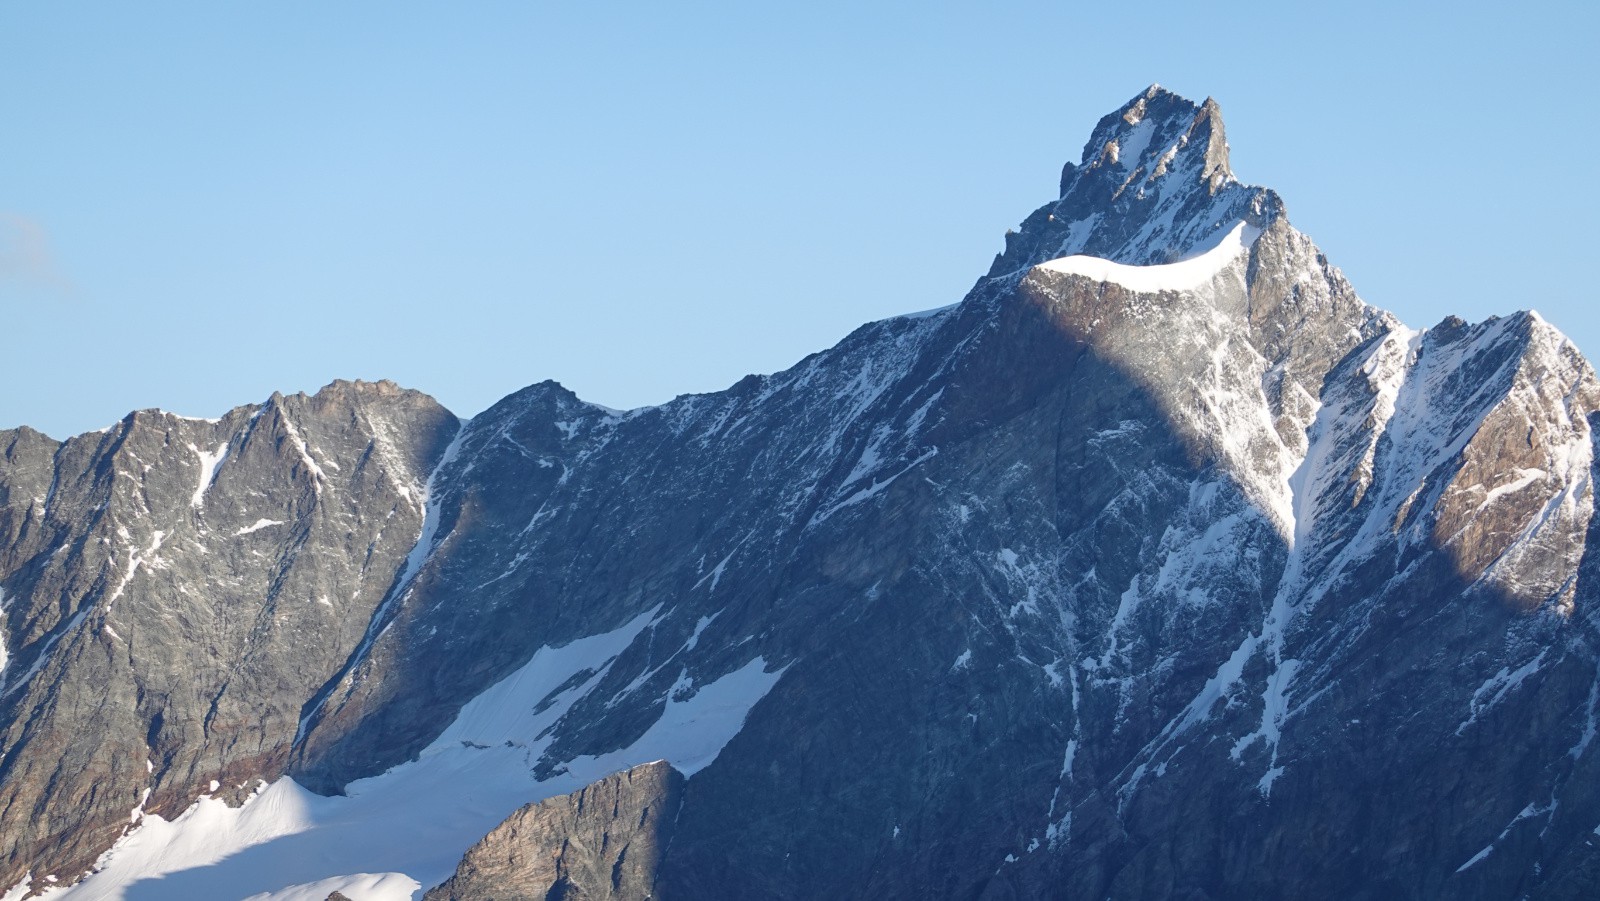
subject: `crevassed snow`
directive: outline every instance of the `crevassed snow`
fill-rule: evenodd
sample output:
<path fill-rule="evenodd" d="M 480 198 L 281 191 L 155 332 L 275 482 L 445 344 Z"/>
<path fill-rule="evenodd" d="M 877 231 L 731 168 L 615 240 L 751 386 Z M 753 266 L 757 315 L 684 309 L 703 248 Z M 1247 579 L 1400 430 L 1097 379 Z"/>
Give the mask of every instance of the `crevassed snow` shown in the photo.
<path fill-rule="evenodd" d="M 658 608 L 644 612 L 616 630 L 536 652 L 527 664 L 468 703 L 445 732 L 413 761 L 348 786 L 346 797 L 322 797 L 306 791 L 289 778 L 280 779 L 237 810 L 206 796 L 172 822 L 150 815 L 98 863 L 101 870 L 73 888 L 47 891 L 52 901 L 154 901 L 173 898 L 249 898 L 253 901 L 318 901 L 337 889 L 354 898 L 400 901 L 449 877 L 464 851 L 521 805 L 578 789 L 611 772 L 662 758 L 690 776 L 711 763 L 742 727 L 749 712 L 780 679 L 785 669 L 769 670 L 761 657 L 701 687 L 691 696 L 667 697 L 658 720 L 627 749 L 570 760 L 547 781 L 536 781 L 531 768 L 555 739 L 551 729 L 573 704 L 597 685 L 614 660 L 654 622 Z M 587 672 L 590 677 L 553 695 L 575 675 Z"/>
<path fill-rule="evenodd" d="M 1227 231 L 1217 243 L 1177 262 L 1145 266 L 1123 264 L 1099 257 L 1084 255 L 1068 256 L 1040 263 L 1037 268 L 1064 274 L 1083 276 L 1099 282 L 1113 282 L 1134 291 L 1149 293 L 1192 290 L 1208 283 L 1243 254 L 1261 234 L 1260 229 L 1240 221 Z"/>

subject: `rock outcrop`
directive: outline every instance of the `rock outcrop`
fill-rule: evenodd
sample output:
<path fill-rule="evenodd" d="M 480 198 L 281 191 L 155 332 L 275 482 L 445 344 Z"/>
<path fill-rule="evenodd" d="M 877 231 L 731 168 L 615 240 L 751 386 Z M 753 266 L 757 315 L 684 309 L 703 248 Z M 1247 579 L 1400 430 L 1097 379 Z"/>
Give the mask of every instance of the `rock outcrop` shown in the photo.
<path fill-rule="evenodd" d="M 611 775 L 575 793 L 526 805 L 469 850 L 451 880 L 427 892 L 423 901 L 601 901 L 662 901 L 655 885 L 660 861 L 670 841 L 684 786 L 684 777 L 665 762 L 660 760 Z"/>
<path fill-rule="evenodd" d="M 260 406 L 238 408 L 217 421 L 186 419 L 156 410 L 135 413 L 108 429 L 59 443 L 26 429 L 0 434 L 4 456 L 0 471 L 0 578 L 6 651 L 0 671 L 0 883 L 13 884 L 29 871 L 74 878 L 90 870 L 103 850 L 150 813 L 172 818 L 204 794 L 243 800 L 261 779 L 275 779 L 286 765 L 304 705 L 358 647 L 422 526 L 425 480 L 459 426 L 454 416 L 424 395 L 383 383 L 335 383 L 312 397 L 275 395 Z"/>

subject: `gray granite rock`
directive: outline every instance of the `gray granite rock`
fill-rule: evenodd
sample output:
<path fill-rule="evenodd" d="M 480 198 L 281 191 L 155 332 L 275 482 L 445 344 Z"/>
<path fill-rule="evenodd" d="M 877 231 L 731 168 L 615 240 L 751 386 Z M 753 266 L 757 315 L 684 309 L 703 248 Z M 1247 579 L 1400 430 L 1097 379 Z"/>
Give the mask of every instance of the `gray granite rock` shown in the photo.
<path fill-rule="evenodd" d="M 0 681 L 0 882 L 12 884 L 28 871 L 74 877 L 89 870 L 106 847 L 150 812 L 174 817 L 202 794 L 238 801 L 283 771 L 304 705 L 358 645 L 422 524 L 422 486 L 458 422 L 430 398 L 386 384 L 338 382 L 311 397 L 275 395 L 261 406 L 235 409 L 219 421 L 185 419 L 158 411 L 136 412 L 107 430 L 56 443 L 26 429 L 0 435 L 1 534 L 0 567 L 6 660 Z"/>
<path fill-rule="evenodd" d="M 660 860 L 671 839 L 684 787 L 684 777 L 664 761 L 645 764 L 606 777 L 577 792 L 524 806 L 469 850 L 451 879 L 426 893 L 424 901 L 591 901 L 661 901 L 655 886 Z"/>

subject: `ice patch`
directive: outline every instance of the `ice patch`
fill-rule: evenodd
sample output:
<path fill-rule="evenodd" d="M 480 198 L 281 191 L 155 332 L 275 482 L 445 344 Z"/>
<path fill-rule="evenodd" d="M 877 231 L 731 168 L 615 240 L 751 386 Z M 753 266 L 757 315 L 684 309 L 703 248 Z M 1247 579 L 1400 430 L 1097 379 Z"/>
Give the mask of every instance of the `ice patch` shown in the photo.
<path fill-rule="evenodd" d="M 325 472 L 313 457 L 309 446 L 293 423 L 287 415 L 282 415 L 281 420 L 290 439 L 308 470 L 314 476 L 313 489 L 320 496 L 322 483 L 326 479 Z"/>
<path fill-rule="evenodd" d="M 713 595 L 727 566 L 744 542 L 741 541 L 735 548 L 714 567 L 712 571 L 695 583 L 694 588 L 698 588 L 709 580 L 711 584 L 709 590 Z"/>
<path fill-rule="evenodd" d="M 152 563 L 157 559 L 156 555 L 165 537 L 165 533 L 158 530 L 153 533 L 150 546 L 141 553 L 133 550 L 129 550 L 129 568 L 107 599 L 108 608 L 116 602 L 123 594 L 141 567 L 146 564 Z"/>
<path fill-rule="evenodd" d="M 1155 133 L 1156 120 L 1140 119 L 1123 141 L 1117 144 L 1117 161 L 1126 171 L 1131 172 L 1137 166 L 1150 145 Z"/>
<path fill-rule="evenodd" d="M 0 680 L 0 698 L 8 697 L 30 681 L 47 663 L 60 640 L 75 631 L 81 624 L 88 613 L 96 605 L 86 602 L 73 615 L 63 627 L 48 639 L 26 671 L 15 681 Z M 142 551 L 130 549 L 128 569 L 106 600 L 105 607 L 108 611 L 122 595 L 142 566 L 149 564 L 164 566 L 156 555 L 167 534 L 162 531 L 153 531 L 151 544 Z M 0 657 L 0 662 L 5 662 L 5 658 Z"/>
<path fill-rule="evenodd" d="M 708 616 L 701 617 L 698 621 L 691 636 L 686 642 L 682 650 L 686 652 L 694 649 L 705 629 L 720 615 L 721 610 Z"/>
<path fill-rule="evenodd" d="M 198 456 L 201 468 L 198 484 L 191 500 L 191 506 L 198 509 L 202 506 L 205 494 L 213 483 L 222 464 L 227 458 L 229 451 L 229 444 L 225 443 L 212 452 L 201 450 L 191 443 L 187 446 Z"/>
<path fill-rule="evenodd" d="M 1514 670 L 1509 667 L 1505 667 L 1485 681 L 1474 693 L 1469 705 L 1469 716 L 1457 728 L 1455 735 L 1460 736 L 1485 712 L 1499 703 L 1529 677 L 1540 669 L 1549 649 L 1541 650 L 1536 657 Z"/>
<path fill-rule="evenodd" d="M 1492 843 L 1478 852 L 1471 858 L 1459 867 L 1455 872 L 1460 873 L 1470 868 L 1488 857 L 1494 849 L 1494 845 Z"/>
<path fill-rule="evenodd" d="M 1094 256 L 1076 255 L 1055 259 L 1039 264 L 1037 268 L 1062 274 L 1082 276 L 1098 282 L 1112 282 L 1134 291 L 1145 293 L 1194 290 L 1210 282 L 1249 249 L 1261 233 L 1260 229 L 1240 221 L 1231 228 L 1216 245 L 1177 262 L 1146 266 L 1129 265 Z"/>
<path fill-rule="evenodd" d="M 1547 473 L 1542 469 L 1517 469 L 1517 476 L 1513 481 L 1490 490 L 1486 494 L 1480 508 L 1489 506 L 1502 497 L 1519 491 L 1546 477 Z"/>
<path fill-rule="evenodd" d="M 1463 872 L 1485 859 L 1494 851 L 1496 845 L 1507 837 L 1515 826 L 1522 821 L 1532 817 L 1553 814 L 1556 804 L 1553 800 L 1549 805 L 1539 806 L 1532 803 L 1525 806 L 1497 836 L 1494 840 L 1455 870 L 1456 874 Z"/>
<path fill-rule="evenodd" d="M 934 447 L 923 453 L 903 468 L 881 481 L 875 478 L 869 486 L 859 490 L 825 510 L 814 515 L 808 525 L 814 526 L 823 522 L 841 510 L 870 499 L 889 487 L 898 478 L 925 461 L 937 455 L 938 449 Z"/>

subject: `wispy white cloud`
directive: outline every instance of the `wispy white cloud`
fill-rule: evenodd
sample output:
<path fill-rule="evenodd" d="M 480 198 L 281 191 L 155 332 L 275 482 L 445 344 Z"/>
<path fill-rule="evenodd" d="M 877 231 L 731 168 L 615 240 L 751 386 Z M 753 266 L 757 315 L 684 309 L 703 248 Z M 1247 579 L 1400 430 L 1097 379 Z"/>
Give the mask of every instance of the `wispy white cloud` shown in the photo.
<path fill-rule="evenodd" d="M 37 220 L 21 214 L 0 211 L 0 289 L 9 286 L 34 289 L 62 297 L 72 297 L 76 292 L 75 285 L 59 266 L 52 250 L 48 232 Z"/>

